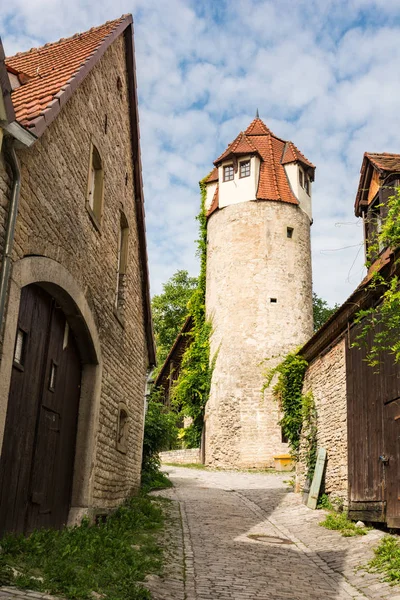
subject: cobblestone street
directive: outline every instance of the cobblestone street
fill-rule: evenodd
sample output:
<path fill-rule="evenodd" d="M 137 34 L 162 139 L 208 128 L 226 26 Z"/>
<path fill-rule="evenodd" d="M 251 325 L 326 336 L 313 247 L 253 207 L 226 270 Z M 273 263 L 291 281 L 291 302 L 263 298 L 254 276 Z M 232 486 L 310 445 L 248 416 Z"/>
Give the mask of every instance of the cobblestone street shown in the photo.
<path fill-rule="evenodd" d="M 311 511 L 301 504 L 300 496 L 290 492 L 284 481 L 292 474 L 258 474 L 239 472 L 207 471 L 177 467 L 165 467 L 175 487 L 162 493 L 173 501 L 169 506 L 169 525 L 164 535 L 163 543 L 167 550 L 165 571 L 162 578 L 153 576 L 148 578 L 147 584 L 155 600 L 310 600 L 381 599 L 400 600 L 400 589 L 381 582 L 378 576 L 356 569 L 372 558 L 372 549 L 384 534 L 374 529 L 365 536 L 344 538 L 338 532 L 326 530 L 318 525 L 324 515 L 323 511 Z M 180 521 L 183 528 L 177 526 Z"/>

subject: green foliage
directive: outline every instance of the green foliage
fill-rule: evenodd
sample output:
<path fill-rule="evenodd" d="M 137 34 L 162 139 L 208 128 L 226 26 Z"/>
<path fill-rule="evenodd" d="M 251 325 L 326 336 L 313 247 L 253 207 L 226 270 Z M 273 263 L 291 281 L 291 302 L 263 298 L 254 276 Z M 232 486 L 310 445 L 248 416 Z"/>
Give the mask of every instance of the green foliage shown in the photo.
<path fill-rule="evenodd" d="M 0 568 L 0 585 L 9 584 L 75 599 L 88 599 L 93 597 L 92 591 L 103 596 L 110 600 L 139 600 L 150 599 L 150 593 L 137 583 L 142 581 L 147 573 L 159 571 L 161 563 L 161 552 L 155 540 L 155 532 L 161 528 L 164 519 L 158 502 L 144 495 L 129 500 L 105 520 L 97 525 L 90 525 L 88 518 L 82 521 L 81 525 L 60 530 L 37 530 L 27 537 L 7 534 L 1 541 Z"/>
<path fill-rule="evenodd" d="M 383 538 L 378 546 L 374 551 L 375 555 L 373 559 L 368 564 L 368 570 L 371 572 L 376 572 L 384 574 L 384 580 L 393 583 L 400 583 L 400 541 L 395 537 L 387 535 Z"/>
<path fill-rule="evenodd" d="M 321 298 L 315 293 L 313 293 L 313 309 L 314 327 L 314 331 L 317 331 L 340 306 L 336 303 L 333 308 L 329 307 L 327 302 Z"/>
<path fill-rule="evenodd" d="M 321 494 L 319 497 L 317 507 L 319 509 L 324 509 L 332 511 L 334 510 L 334 508 L 332 504 L 328 495 L 326 494 Z"/>
<path fill-rule="evenodd" d="M 154 388 L 151 394 L 145 419 L 142 466 L 142 485 L 146 487 L 166 487 L 163 483 L 163 476 L 159 471 L 160 463 L 159 454 L 161 451 L 169 449 L 175 445 L 178 433 L 177 422 L 177 414 L 165 407 L 161 401 L 162 394 L 162 390 Z"/>
<path fill-rule="evenodd" d="M 199 226 L 198 255 L 200 259 L 200 273 L 197 287 L 188 304 L 189 312 L 193 319 L 194 326 L 190 334 L 192 340 L 185 352 L 182 361 L 180 374 L 172 389 L 172 401 L 175 407 L 185 416 L 192 417 L 193 423 L 184 432 L 184 442 L 187 447 L 198 447 L 200 444 L 203 425 L 204 411 L 210 389 L 213 364 L 210 365 L 210 347 L 209 340 L 211 332 L 211 324 L 206 320 L 205 311 L 206 269 L 207 239 L 207 223 L 205 207 L 206 187 L 204 179 L 200 184 L 201 196 L 201 208 L 198 216 Z"/>
<path fill-rule="evenodd" d="M 302 431 L 303 443 L 305 447 L 305 461 L 307 468 L 307 476 L 310 480 L 314 473 L 317 457 L 317 413 L 312 392 L 310 391 L 302 396 Z"/>
<path fill-rule="evenodd" d="M 308 364 L 306 360 L 296 353 L 289 353 L 282 362 L 275 367 L 267 371 L 266 378 L 262 391 L 269 387 L 275 375 L 279 377 L 272 389 L 274 398 L 278 401 L 280 408 L 283 413 L 280 423 L 283 433 L 288 439 L 290 448 L 293 455 L 297 456 L 300 443 L 300 437 L 303 421 L 303 398 L 302 389 L 305 372 Z"/>
<path fill-rule="evenodd" d="M 334 512 L 326 516 L 325 520 L 318 524 L 328 529 L 340 531 L 343 537 L 347 537 L 360 536 L 366 535 L 370 529 L 366 527 L 357 527 L 353 521 L 349 520 L 345 512 L 338 513 Z"/>
<path fill-rule="evenodd" d="M 398 275 L 393 275 L 388 278 L 384 278 L 379 270 L 375 269 L 367 289 L 372 293 L 379 292 L 381 301 L 378 305 L 358 311 L 355 322 L 361 324 L 361 330 L 355 343 L 356 347 L 364 344 L 367 348 L 367 363 L 374 367 L 380 366 L 380 353 L 387 352 L 393 355 L 395 362 L 400 362 L 400 293 Z M 396 190 L 396 194 L 388 199 L 388 214 L 382 225 L 381 230 L 377 232 L 375 239 L 371 240 L 368 247 L 367 267 L 371 267 L 381 248 L 390 248 L 396 252 L 400 246 L 400 188 Z"/>
<path fill-rule="evenodd" d="M 157 362 L 161 367 L 180 330 L 189 312 L 188 303 L 193 293 L 197 287 L 198 281 L 196 277 L 190 277 L 186 270 L 178 270 L 163 286 L 163 291 L 160 295 L 155 295 L 152 300 L 152 309 L 154 329 L 157 348 Z"/>

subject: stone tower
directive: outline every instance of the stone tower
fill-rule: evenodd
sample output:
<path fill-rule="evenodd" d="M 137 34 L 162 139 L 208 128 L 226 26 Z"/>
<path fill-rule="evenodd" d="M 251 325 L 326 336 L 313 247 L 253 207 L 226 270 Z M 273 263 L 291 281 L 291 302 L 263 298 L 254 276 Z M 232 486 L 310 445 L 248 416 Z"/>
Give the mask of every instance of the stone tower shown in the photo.
<path fill-rule="evenodd" d="M 275 136 L 258 117 L 228 147 L 214 163 L 215 167 L 207 180 L 208 243 L 207 266 L 206 309 L 212 324 L 211 353 L 216 359 L 205 417 L 205 459 L 207 464 L 225 467 L 264 467 L 273 465 L 273 457 L 288 450 L 279 425 L 279 409 L 269 390 L 262 396 L 263 372 L 276 364 L 289 352 L 305 342 L 313 333 L 311 253 L 310 247 L 311 203 L 311 189 L 315 168 L 294 145 Z"/>

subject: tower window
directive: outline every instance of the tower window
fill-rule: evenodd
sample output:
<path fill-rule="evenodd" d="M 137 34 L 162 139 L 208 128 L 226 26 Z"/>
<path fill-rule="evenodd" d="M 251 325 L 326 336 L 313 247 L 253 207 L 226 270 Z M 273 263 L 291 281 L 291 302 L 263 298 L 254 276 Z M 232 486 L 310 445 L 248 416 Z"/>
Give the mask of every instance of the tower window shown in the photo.
<path fill-rule="evenodd" d="M 310 195 L 310 180 L 308 175 L 305 175 L 304 178 L 305 183 L 304 187 L 307 194 Z"/>
<path fill-rule="evenodd" d="M 288 238 L 292 238 L 293 237 L 293 233 L 294 229 L 291 227 L 287 227 L 287 236 Z"/>
<path fill-rule="evenodd" d="M 299 171 L 299 182 L 301 187 L 304 187 L 304 175 L 302 170 L 300 168 Z"/>
<path fill-rule="evenodd" d="M 270 298 L 270 302 L 273 303 L 277 303 L 277 298 Z"/>
<path fill-rule="evenodd" d="M 223 178 L 224 182 L 233 180 L 234 178 L 234 172 L 233 165 L 227 165 L 229 166 L 225 166 L 223 170 Z"/>
<path fill-rule="evenodd" d="M 250 176 L 250 160 L 248 160 L 240 163 L 240 178 L 246 177 Z"/>
<path fill-rule="evenodd" d="M 99 226 L 101 222 L 103 203 L 103 182 L 104 176 L 101 157 L 96 147 L 92 144 L 90 155 L 90 162 L 87 199 L 87 206 L 92 217 L 94 217 L 95 224 Z"/>

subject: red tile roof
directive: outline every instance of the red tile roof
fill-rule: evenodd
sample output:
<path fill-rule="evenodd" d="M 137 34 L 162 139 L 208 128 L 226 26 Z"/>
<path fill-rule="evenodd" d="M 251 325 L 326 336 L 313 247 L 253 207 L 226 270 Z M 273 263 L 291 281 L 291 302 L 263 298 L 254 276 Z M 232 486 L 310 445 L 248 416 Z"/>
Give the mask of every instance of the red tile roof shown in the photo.
<path fill-rule="evenodd" d="M 214 168 L 205 180 L 206 183 L 217 182 L 218 182 L 218 169 L 219 168 L 215 167 Z"/>
<path fill-rule="evenodd" d="M 82 80 L 116 37 L 121 34 L 132 21 L 131 15 L 125 15 L 120 18 L 71 37 L 17 54 L 5 59 L 6 68 L 10 72 L 17 75 L 21 84 L 13 90 L 11 96 L 17 121 L 23 126 L 37 135 L 41 134 L 45 127 L 54 117 L 75 88 Z"/>
<path fill-rule="evenodd" d="M 361 216 L 362 209 L 362 205 L 367 202 L 370 181 L 373 169 L 378 170 L 382 176 L 392 173 L 400 173 L 400 154 L 388 153 L 371 153 L 365 152 L 364 155 L 360 171 L 360 177 L 358 189 L 355 202 L 355 212 L 356 216 Z"/>
<path fill-rule="evenodd" d="M 315 166 L 302 154 L 292 142 L 287 142 L 276 136 L 268 129 L 261 119 L 256 117 L 245 131 L 241 132 L 225 151 L 214 163 L 217 167 L 224 160 L 232 156 L 243 154 L 258 154 L 261 160 L 259 181 L 257 195 L 257 200 L 275 200 L 295 204 L 299 203 L 291 188 L 283 165 L 294 162 L 300 162 L 308 169 L 312 180 L 314 179 Z M 217 174 L 213 171 L 207 182 L 216 181 Z M 212 212 L 216 209 L 215 202 L 216 193 L 214 195 L 212 206 Z"/>
<path fill-rule="evenodd" d="M 219 187 L 217 183 L 212 202 L 209 209 L 208 210 L 206 215 L 207 217 L 211 215 L 214 211 L 218 209 L 219 201 Z"/>

